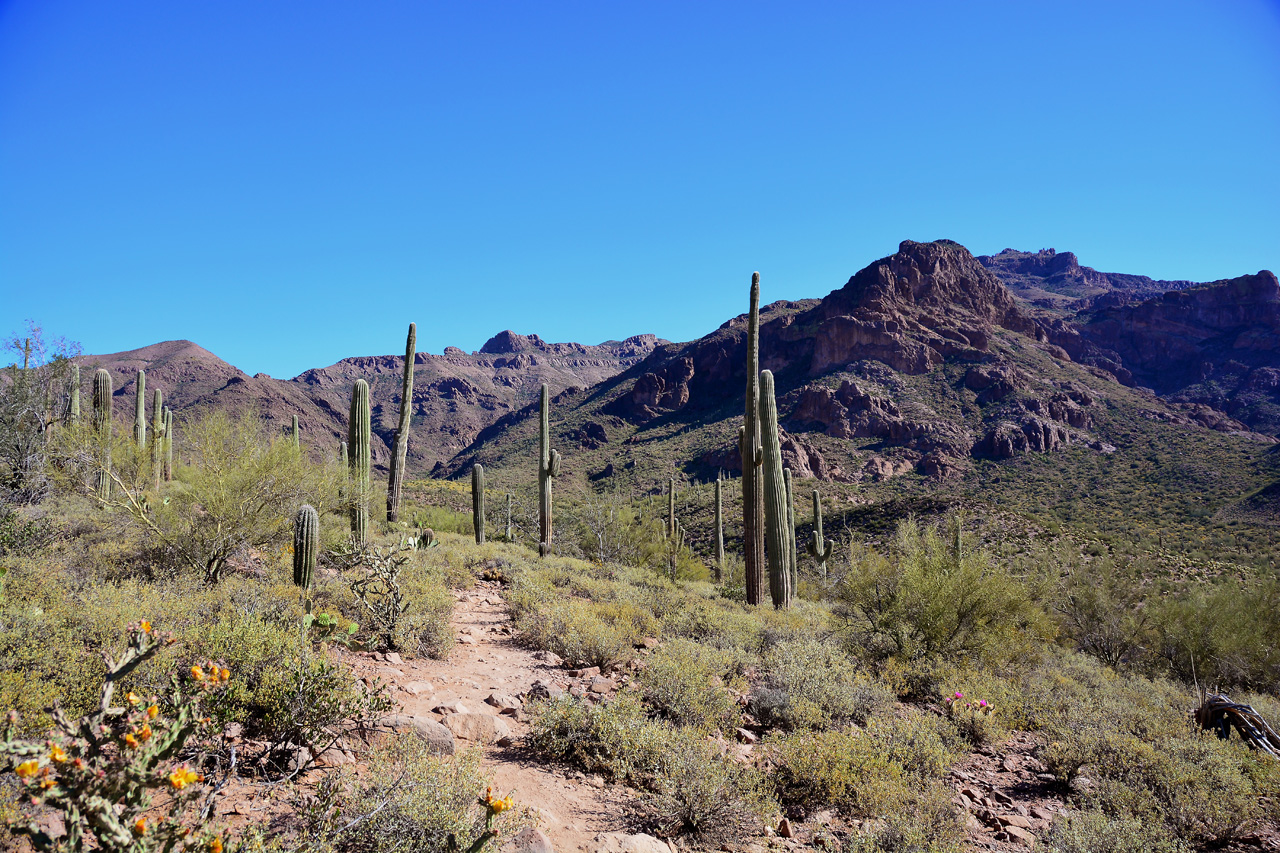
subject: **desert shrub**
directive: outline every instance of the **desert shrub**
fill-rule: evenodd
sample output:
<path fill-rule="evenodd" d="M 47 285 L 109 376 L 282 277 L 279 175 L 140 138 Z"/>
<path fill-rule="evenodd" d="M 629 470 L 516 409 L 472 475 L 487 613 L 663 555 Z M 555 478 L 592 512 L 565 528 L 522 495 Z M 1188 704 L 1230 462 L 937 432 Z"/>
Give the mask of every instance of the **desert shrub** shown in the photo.
<path fill-rule="evenodd" d="M 362 779 L 351 773 L 330 774 L 322 779 L 312 794 L 295 797 L 294 805 L 303 827 L 287 849 L 341 853 L 404 853 L 468 848 L 490 830 L 496 833 L 491 849 L 495 849 L 533 820 L 526 808 L 487 807 L 481 802 L 489 784 L 481 769 L 481 750 L 470 750 L 455 757 L 437 756 L 423 740 L 410 736 L 395 739 L 372 755 L 370 763 L 380 771 Z"/>
<path fill-rule="evenodd" d="M 676 723 L 706 730 L 734 728 L 740 717 L 736 701 L 725 685 L 729 679 L 740 689 L 745 685 L 737 673 L 736 660 L 732 654 L 708 648 L 684 639 L 676 639 L 667 642 L 647 660 L 647 665 L 636 677 L 649 704 Z"/>
<path fill-rule="evenodd" d="M 1053 853 L 1149 853 L 1189 853 L 1193 849 L 1180 839 L 1169 836 L 1162 826 L 1149 826 L 1134 818 L 1112 818 L 1099 811 L 1086 809 L 1071 812 L 1054 822 L 1049 833 L 1044 839 L 1045 846 Z"/>
<path fill-rule="evenodd" d="M 552 591 L 549 585 L 528 573 L 518 575 L 509 596 L 514 625 L 521 633 L 523 641 L 536 648 L 549 650 L 571 661 L 581 660 L 605 668 L 626 660 L 652 623 L 652 617 L 638 607 L 623 604 L 599 605 L 579 599 L 566 599 Z"/>
<path fill-rule="evenodd" d="M 1242 687 L 1274 692 L 1280 688 L 1280 622 L 1273 617 L 1280 605 L 1280 582 L 1244 583 L 1231 578 L 1210 586 L 1194 588 L 1183 594 L 1152 603 L 1153 643 L 1162 662 L 1169 670 L 1188 681 L 1193 677 L 1193 664 L 1200 680 L 1229 687 Z"/>
<path fill-rule="evenodd" d="M 893 698 L 888 691 L 857 671 L 850 660 L 835 647 L 811 638 L 782 641 L 766 651 L 763 662 L 764 676 L 752 692 L 751 710 L 766 725 L 799 728 L 822 729 L 848 722 L 863 723 L 878 709 L 890 703 Z"/>
<path fill-rule="evenodd" d="M 702 644 L 721 649 L 738 649 L 752 656 L 759 654 L 763 648 L 764 626 L 755 615 L 734 604 L 701 600 L 696 600 L 681 608 L 672 609 L 663 619 L 663 633 L 668 636 L 684 637 Z"/>
<path fill-rule="evenodd" d="M 956 848 L 964 835 L 956 813 L 949 801 L 950 793 L 939 779 L 955 757 L 947 748 L 934 721 L 918 713 L 902 717 L 875 718 L 865 731 L 829 731 L 818 737 L 802 731 L 771 738 L 766 744 L 774 767 L 773 778 L 783 803 L 806 812 L 832 806 L 851 816 L 880 822 L 853 850 L 931 850 Z"/>
<path fill-rule="evenodd" d="M 869 550 L 859 557 L 859 564 L 845 574 L 835 592 L 839 605 L 837 616 L 853 642 L 872 658 L 1005 659 L 1029 653 L 1036 639 L 1052 633 L 1047 617 L 1033 601 L 1023 583 L 993 563 L 988 553 L 945 541 L 933 527 L 922 531 L 913 518 L 900 523 L 891 560 Z"/>
<path fill-rule="evenodd" d="M 592 705 L 568 697 L 535 706 L 526 745 L 543 755 L 641 787 L 649 792 L 640 805 L 645 821 L 663 833 L 689 833 L 701 840 L 738 840 L 747 834 L 759 831 L 764 816 L 777 809 L 758 771 L 737 764 L 721 753 L 718 746 L 694 729 L 679 729 L 649 718 L 637 697 L 624 693 L 605 706 Z"/>

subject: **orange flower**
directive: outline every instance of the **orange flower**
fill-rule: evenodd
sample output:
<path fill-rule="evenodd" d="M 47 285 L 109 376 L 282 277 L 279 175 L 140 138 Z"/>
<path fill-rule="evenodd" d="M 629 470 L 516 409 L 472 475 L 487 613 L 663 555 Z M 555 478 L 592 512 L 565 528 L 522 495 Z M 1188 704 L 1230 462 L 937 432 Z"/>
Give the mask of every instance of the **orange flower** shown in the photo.
<path fill-rule="evenodd" d="M 208 850 L 212 853 L 223 853 L 223 844 L 221 838 L 216 836 L 208 843 Z"/>
<path fill-rule="evenodd" d="M 174 770 L 169 776 L 170 783 L 175 790 L 181 790 L 191 783 L 200 779 L 199 774 L 184 765 Z"/>
<path fill-rule="evenodd" d="M 132 831 L 137 836 L 142 836 L 146 834 L 147 830 L 147 822 L 145 818 L 140 818 L 133 824 Z"/>
<path fill-rule="evenodd" d="M 26 779 L 36 774 L 39 769 L 39 763 L 35 760 L 30 760 L 19 764 L 14 768 L 14 772 L 22 779 Z"/>
<path fill-rule="evenodd" d="M 222 668 L 219 673 L 221 681 L 228 681 L 230 677 L 229 669 L 225 668 Z"/>
<path fill-rule="evenodd" d="M 141 701 L 140 697 L 136 694 L 131 691 L 126 694 L 126 701 L 131 705 L 137 705 Z"/>
<path fill-rule="evenodd" d="M 154 719 L 158 716 L 159 712 L 158 706 L 153 704 L 146 709 L 146 714 L 149 719 Z"/>
<path fill-rule="evenodd" d="M 125 734 L 123 740 L 130 748 L 136 748 L 139 744 L 137 737 L 131 732 Z"/>
<path fill-rule="evenodd" d="M 190 673 L 193 679 L 198 680 L 203 680 L 205 676 L 204 672 L 200 666 L 191 666 Z"/>
<path fill-rule="evenodd" d="M 67 754 L 63 748 L 57 744 L 52 744 L 50 748 L 50 759 L 56 763 L 62 763 L 66 761 L 68 757 Z"/>
<path fill-rule="evenodd" d="M 151 737 L 153 733 L 149 725 L 144 723 L 141 728 L 137 730 L 138 737 L 140 741 L 145 741 Z"/>
<path fill-rule="evenodd" d="M 40 785 L 41 789 L 46 790 L 53 787 L 57 784 L 56 780 L 52 778 L 45 778 L 41 780 Z"/>
<path fill-rule="evenodd" d="M 488 805 L 494 814 L 499 814 L 504 811 L 509 810 L 514 807 L 514 799 L 510 795 L 500 800 L 493 801 Z"/>
<path fill-rule="evenodd" d="M 152 630 L 152 626 L 149 621 L 143 620 L 140 624 L 141 630 L 145 633 L 150 634 Z"/>

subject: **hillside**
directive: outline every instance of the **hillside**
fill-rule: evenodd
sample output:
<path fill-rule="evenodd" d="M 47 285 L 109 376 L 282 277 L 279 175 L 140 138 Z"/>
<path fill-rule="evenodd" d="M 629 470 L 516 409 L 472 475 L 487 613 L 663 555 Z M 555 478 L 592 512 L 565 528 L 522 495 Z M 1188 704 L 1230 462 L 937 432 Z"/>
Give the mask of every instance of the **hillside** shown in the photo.
<path fill-rule="evenodd" d="M 978 261 L 997 276 L 1016 297 L 1050 313 L 1067 316 L 1089 307 L 1107 304 L 1116 305 L 1144 299 L 1193 286 L 1195 282 L 1154 280 L 1147 276 L 1104 272 L 1082 265 L 1074 253 L 1043 249 L 1035 253 L 1006 248 L 996 255 L 978 256 Z"/>

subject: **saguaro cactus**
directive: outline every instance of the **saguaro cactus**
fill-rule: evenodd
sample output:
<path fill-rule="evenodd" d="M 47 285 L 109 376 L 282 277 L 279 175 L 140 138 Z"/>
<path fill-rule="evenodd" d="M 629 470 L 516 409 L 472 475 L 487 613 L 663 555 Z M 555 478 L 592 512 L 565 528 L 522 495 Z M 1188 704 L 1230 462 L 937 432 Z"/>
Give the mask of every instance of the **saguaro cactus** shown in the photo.
<path fill-rule="evenodd" d="M 311 587 L 319 546 L 319 519 L 317 510 L 309 504 L 304 504 L 298 511 L 294 520 L 293 551 L 293 575 L 294 583 L 305 590 Z"/>
<path fill-rule="evenodd" d="M 549 407 L 550 403 L 548 386 L 543 382 L 540 391 L 539 465 L 538 469 L 539 489 L 540 527 L 539 555 L 548 556 L 552 550 L 553 523 L 552 514 L 552 479 L 560 475 L 561 463 L 561 454 L 550 447 Z"/>
<path fill-rule="evenodd" d="M 387 519 L 389 523 L 398 521 L 411 418 L 414 365 L 416 354 L 416 324 L 410 322 L 408 331 L 403 371 L 399 419 L 392 450 L 388 483 L 387 510 Z"/>
<path fill-rule="evenodd" d="M 368 513 L 371 467 L 371 417 L 369 387 L 365 380 L 357 379 L 353 387 L 349 416 L 349 426 L 348 430 L 351 514 L 351 532 L 360 544 L 368 540 Z"/>
<path fill-rule="evenodd" d="M 667 535 L 669 539 L 674 539 L 676 534 L 677 521 L 675 511 L 675 478 L 669 478 L 668 499 L 667 526 Z"/>
<path fill-rule="evenodd" d="M 168 406 L 164 408 L 164 447 L 163 480 L 172 482 L 173 474 L 173 433 L 174 429 L 173 412 Z"/>
<path fill-rule="evenodd" d="M 512 496 L 509 491 L 506 495 L 506 541 L 509 542 L 513 541 L 512 516 Z"/>
<path fill-rule="evenodd" d="M 756 271 L 752 276 L 747 342 L 747 381 L 744 425 L 740 437 L 740 449 L 742 464 L 744 562 L 746 597 L 749 604 L 763 603 L 766 588 L 765 567 L 765 533 L 763 522 L 765 495 L 759 469 L 762 465 L 760 412 L 761 394 L 759 371 L 759 306 L 760 276 Z"/>
<path fill-rule="evenodd" d="M 145 371 L 140 369 L 137 373 L 135 388 L 135 412 L 134 435 L 135 443 L 140 451 L 146 448 L 146 412 L 145 389 Z"/>
<path fill-rule="evenodd" d="M 482 464 L 474 463 L 472 472 L 473 524 L 476 544 L 481 544 L 485 543 L 485 519 L 484 470 Z"/>
<path fill-rule="evenodd" d="M 292 415 L 291 430 L 291 436 L 292 442 L 295 448 L 300 449 L 300 432 L 298 415 Z"/>
<path fill-rule="evenodd" d="M 764 511 L 763 515 L 770 594 L 775 608 L 789 607 L 793 596 L 792 577 L 790 569 L 790 543 L 787 531 L 787 490 L 781 456 L 773 375 L 768 369 L 760 372 L 760 414 L 762 463 L 761 471 L 764 493 Z"/>
<path fill-rule="evenodd" d="M 785 468 L 784 475 L 786 494 L 788 553 L 789 569 L 791 576 L 791 583 L 793 594 L 799 589 L 797 541 L 795 531 L 793 488 L 793 481 L 791 469 Z"/>
<path fill-rule="evenodd" d="M 834 541 L 823 538 L 823 520 L 819 491 L 815 488 L 812 492 L 813 514 L 813 521 L 814 529 L 807 545 L 807 551 L 817 562 L 824 580 L 828 578 L 827 562 L 833 554 L 834 548 Z"/>
<path fill-rule="evenodd" d="M 78 364 L 71 364 L 71 381 L 70 398 L 68 407 L 67 420 L 67 424 L 74 424 L 79 422 L 81 413 L 80 410 L 80 370 Z"/>
<path fill-rule="evenodd" d="M 715 484 L 715 561 L 714 572 L 716 583 L 723 580 L 723 567 L 725 558 L 723 530 L 722 482 L 718 474 Z"/>
<path fill-rule="evenodd" d="M 157 388 L 153 390 L 152 413 L 152 430 L 151 457 L 152 479 L 154 490 L 158 494 L 162 477 L 163 457 L 163 447 L 165 439 L 164 428 L 164 416 L 163 395 L 161 389 Z"/>
<path fill-rule="evenodd" d="M 101 465 L 97 474 L 96 491 L 98 499 L 104 503 L 110 498 L 111 482 L 109 473 L 111 466 L 112 421 L 111 417 L 112 395 L 112 377 L 106 369 L 98 369 L 95 373 L 93 387 L 94 426 L 99 442 L 99 453 Z"/>

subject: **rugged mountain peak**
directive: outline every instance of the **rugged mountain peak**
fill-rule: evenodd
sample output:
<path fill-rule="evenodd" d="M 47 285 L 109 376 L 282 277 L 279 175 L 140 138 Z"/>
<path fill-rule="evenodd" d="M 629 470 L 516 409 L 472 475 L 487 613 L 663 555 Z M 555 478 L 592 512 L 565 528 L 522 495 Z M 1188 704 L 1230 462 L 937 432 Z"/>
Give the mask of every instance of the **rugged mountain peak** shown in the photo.
<path fill-rule="evenodd" d="M 995 255 L 978 256 L 977 260 L 997 276 L 1015 296 L 1050 311 L 1067 313 L 1139 301 L 1165 292 L 1195 286 L 1190 280 L 1162 281 L 1139 275 L 1100 272 L 1094 268 L 1082 266 L 1073 252 L 1057 252 L 1052 248 L 1029 252 L 1007 248 Z"/>
<path fill-rule="evenodd" d="M 866 312 L 892 317 L 914 308 L 952 312 L 961 310 L 986 323 L 1021 328 L 1026 325 L 1013 298 L 997 277 L 988 270 L 963 246 L 949 239 L 920 243 L 908 240 L 902 242 L 897 253 L 874 262 L 853 276 L 845 286 L 823 302 L 825 308 L 839 312 Z"/>
<path fill-rule="evenodd" d="M 504 330 L 490 338 L 478 351 L 483 354 L 507 354 L 516 353 L 531 349 L 547 350 L 546 343 L 537 335 L 522 335 L 510 330 Z"/>

